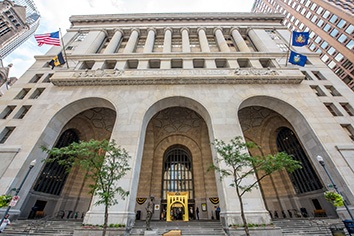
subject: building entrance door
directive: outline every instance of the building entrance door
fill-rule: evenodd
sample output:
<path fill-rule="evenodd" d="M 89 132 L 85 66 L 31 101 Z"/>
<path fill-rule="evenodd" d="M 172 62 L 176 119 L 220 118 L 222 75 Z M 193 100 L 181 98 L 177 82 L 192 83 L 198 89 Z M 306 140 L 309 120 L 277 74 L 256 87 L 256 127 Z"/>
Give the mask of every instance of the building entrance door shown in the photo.
<path fill-rule="evenodd" d="M 173 220 L 189 221 L 188 200 L 188 192 L 167 192 L 167 214 L 166 221 L 175 221 Z"/>

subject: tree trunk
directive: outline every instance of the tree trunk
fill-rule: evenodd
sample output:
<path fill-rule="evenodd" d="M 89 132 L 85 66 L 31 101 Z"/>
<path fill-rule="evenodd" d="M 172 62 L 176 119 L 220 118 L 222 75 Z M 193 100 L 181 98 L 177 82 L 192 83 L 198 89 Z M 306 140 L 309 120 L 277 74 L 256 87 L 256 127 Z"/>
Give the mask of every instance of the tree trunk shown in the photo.
<path fill-rule="evenodd" d="M 243 203 L 242 196 L 240 195 L 238 187 L 236 187 L 236 191 L 239 199 L 241 212 L 241 217 L 243 221 L 244 226 L 244 230 L 247 236 L 250 236 L 248 225 L 247 221 L 245 216 Z"/>
<path fill-rule="evenodd" d="M 108 217 L 108 204 L 105 204 L 105 207 L 104 220 L 102 235 L 103 236 L 107 235 L 106 234 L 107 229 Z"/>

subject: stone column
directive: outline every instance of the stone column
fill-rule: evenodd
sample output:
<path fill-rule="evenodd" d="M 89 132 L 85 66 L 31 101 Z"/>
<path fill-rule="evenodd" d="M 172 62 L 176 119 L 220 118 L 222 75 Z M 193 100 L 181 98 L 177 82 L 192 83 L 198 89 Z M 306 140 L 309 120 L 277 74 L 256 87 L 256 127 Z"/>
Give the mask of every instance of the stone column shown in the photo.
<path fill-rule="evenodd" d="M 241 52 L 251 52 L 251 51 L 244 40 L 241 34 L 240 34 L 238 29 L 237 28 L 233 28 L 232 30 L 231 28 L 231 33 L 234 40 L 236 44 L 236 45 Z"/>
<path fill-rule="evenodd" d="M 165 31 L 164 38 L 163 53 L 171 53 L 172 49 L 172 29 L 168 27 L 169 28 L 165 28 L 164 33 Z M 160 69 L 170 69 L 171 67 L 171 60 L 166 60 L 162 59 L 161 61 L 161 65 Z"/>
<path fill-rule="evenodd" d="M 183 28 L 181 29 L 182 37 L 182 52 L 185 53 L 190 53 L 191 51 L 190 47 L 189 34 L 189 30 L 187 28 Z M 193 69 L 193 61 L 190 59 L 183 59 L 183 68 L 186 69 Z"/>
<path fill-rule="evenodd" d="M 189 35 L 189 30 L 187 28 L 183 28 L 181 29 L 182 37 L 182 52 L 191 52 L 190 46 Z"/>
<path fill-rule="evenodd" d="M 91 54 L 96 53 L 102 44 L 106 36 L 106 32 L 101 30 L 91 30 L 85 38 L 80 44 L 73 52 L 72 54 L 74 55 L 81 54 Z"/>
<path fill-rule="evenodd" d="M 222 32 L 222 29 L 220 28 L 216 28 L 215 27 L 214 32 L 218 46 L 221 52 L 229 52 L 231 51 L 228 45 Z"/>
<path fill-rule="evenodd" d="M 123 53 L 130 53 L 134 52 L 136 45 L 138 40 L 139 34 L 140 33 L 138 29 L 134 28 L 133 30 L 132 28 L 131 34 L 127 43 L 123 51 Z"/>
<path fill-rule="evenodd" d="M 203 52 L 210 52 L 210 48 L 208 42 L 205 30 L 205 28 L 199 28 L 197 31 L 198 33 L 201 50 Z M 205 62 L 205 68 L 216 68 L 216 65 L 215 60 L 206 59 Z"/>
<path fill-rule="evenodd" d="M 146 41 L 144 46 L 143 53 L 151 53 L 153 50 L 155 38 L 156 30 L 154 29 L 148 29 L 148 33 Z"/>
<path fill-rule="evenodd" d="M 103 53 L 104 54 L 116 53 L 115 52 L 119 44 L 123 36 L 123 31 L 118 29 L 119 30 L 116 30 L 113 36 Z"/>
<path fill-rule="evenodd" d="M 203 52 L 210 52 L 210 50 L 207 38 L 205 31 L 205 29 L 204 28 L 200 28 L 196 31 L 198 32 L 199 40 L 202 53 Z"/>
<path fill-rule="evenodd" d="M 172 29 L 170 28 L 165 28 L 164 33 L 165 31 L 164 38 L 163 53 L 170 53 L 172 49 Z"/>
<path fill-rule="evenodd" d="M 268 51 L 266 44 L 264 42 L 266 39 L 268 37 L 270 38 L 268 34 L 263 30 L 255 29 L 248 29 L 248 32 L 247 32 L 254 45 L 255 45 L 258 51 L 262 51 L 264 52 Z"/>

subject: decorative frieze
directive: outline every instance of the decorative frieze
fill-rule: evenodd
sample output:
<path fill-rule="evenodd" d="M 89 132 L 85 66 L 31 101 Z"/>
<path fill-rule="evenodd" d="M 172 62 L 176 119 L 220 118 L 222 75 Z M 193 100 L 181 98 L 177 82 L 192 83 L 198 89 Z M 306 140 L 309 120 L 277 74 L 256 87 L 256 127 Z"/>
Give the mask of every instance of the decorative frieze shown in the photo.
<path fill-rule="evenodd" d="M 217 69 L 193 69 L 187 70 L 183 69 L 167 70 L 135 70 L 103 69 L 66 72 L 58 72 L 52 77 L 51 82 L 57 86 L 70 86 L 111 85 L 133 85 L 142 84 L 146 85 L 169 84 L 249 84 L 255 83 L 253 84 L 296 84 L 301 83 L 304 77 L 301 73 L 295 73 L 289 77 L 289 71 L 276 70 L 272 68 L 259 69 L 251 68 L 239 68 L 235 70 Z"/>

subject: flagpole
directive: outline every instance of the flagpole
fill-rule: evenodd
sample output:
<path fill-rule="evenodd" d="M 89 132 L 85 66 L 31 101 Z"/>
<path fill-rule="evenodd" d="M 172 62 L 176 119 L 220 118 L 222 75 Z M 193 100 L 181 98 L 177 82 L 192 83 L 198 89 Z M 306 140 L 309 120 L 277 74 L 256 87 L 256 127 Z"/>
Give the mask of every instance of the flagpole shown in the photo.
<path fill-rule="evenodd" d="M 66 53 L 65 48 L 65 47 L 61 31 L 61 28 L 59 28 L 60 36 L 62 44 L 62 46 L 63 50 L 66 63 L 67 67 L 68 70 L 69 68 L 69 66 Z"/>
<path fill-rule="evenodd" d="M 292 32 L 290 32 L 290 35 L 288 43 L 288 49 L 286 57 L 286 62 L 285 66 L 287 67 L 289 58 L 290 50 L 291 40 L 292 36 Z"/>

